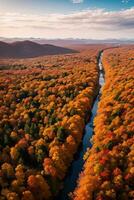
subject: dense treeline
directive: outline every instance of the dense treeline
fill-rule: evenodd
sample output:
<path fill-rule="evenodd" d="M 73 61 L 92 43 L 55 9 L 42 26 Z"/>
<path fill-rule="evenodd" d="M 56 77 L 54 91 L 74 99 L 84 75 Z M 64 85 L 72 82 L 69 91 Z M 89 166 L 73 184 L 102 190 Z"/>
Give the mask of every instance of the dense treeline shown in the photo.
<path fill-rule="evenodd" d="M 52 199 L 62 186 L 62 182 L 64 177 L 76 151 L 81 141 L 86 120 L 89 115 L 92 106 L 93 100 L 97 94 L 98 88 L 98 79 L 97 58 L 98 51 L 97 48 L 86 53 L 71 56 L 60 56 L 48 57 L 48 63 L 52 63 L 50 67 L 46 67 L 41 64 L 29 68 L 25 67 L 17 67 L 17 70 L 12 66 L 7 69 L 0 71 L 0 167 L 0 182 L 1 192 L 0 199 L 3 200 L 28 200 L 37 200 Z"/>
<path fill-rule="evenodd" d="M 84 157 L 85 161 L 86 160 L 83 171 L 79 178 L 77 187 L 74 193 L 72 198 L 75 200 L 133 200 L 134 198 L 134 86 L 134 61 L 133 57 L 134 53 L 134 46 L 128 47 L 122 47 L 108 50 L 104 51 L 103 58 L 103 67 L 104 65 L 106 83 L 103 88 L 102 95 L 99 106 L 97 115 L 94 122 L 95 128 L 95 134 L 93 137 L 93 146 L 91 150 L 88 150 Z"/>

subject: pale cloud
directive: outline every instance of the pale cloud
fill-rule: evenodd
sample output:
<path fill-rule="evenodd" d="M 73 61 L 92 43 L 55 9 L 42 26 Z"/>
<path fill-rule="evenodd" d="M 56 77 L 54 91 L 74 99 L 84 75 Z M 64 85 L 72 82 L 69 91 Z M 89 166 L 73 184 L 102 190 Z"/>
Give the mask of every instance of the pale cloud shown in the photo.
<path fill-rule="evenodd" d="M 85 1 L 83 0 L 71 0 L 72 2 L 72 3 L 76 4 L 83 3 Z"/>
<path fill-rule="evenodd" d="M 129 0 L 122 0 L 122 3 L 127 3 L 125 4 L 129 3 Z"/>
<path fill-rule="evenodd" d="M 134 28 L 134 8 L 118 11 L 107 11 L 103 9 L 90 9 L 77 12 L 69 14 L 59 14 L 37 15 L 31 15 L 15 13 L 10 13 L 0 14 L 0 36 L 11 37 L 33 37 L 56 38 L 67 38 L 71 37 L 76 38 L 94 38 L 98 39 L 111 38 L 133 38 Z"/>

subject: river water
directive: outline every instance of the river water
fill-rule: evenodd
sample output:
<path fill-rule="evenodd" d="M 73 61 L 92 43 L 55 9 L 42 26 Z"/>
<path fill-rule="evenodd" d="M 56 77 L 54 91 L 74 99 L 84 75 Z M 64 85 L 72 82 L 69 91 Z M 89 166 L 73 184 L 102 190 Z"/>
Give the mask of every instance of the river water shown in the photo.
<path fill-rule="evenodd" d="M 75 155 L 74 160 L 71 165 L 69 169 L 68 168 L 68 173 L 64 181 L 64 187 L 56 198 L 56 200 L 68 200 L 70 199 L 68 196 L 69 193 L 74 191 L 74 190 L 77 185 L 77 180 L 81 171 L 82 171 L 84 163 L 83 157 L 87 149 L 88 148 L 92 146 L 90 139 L 92 138 L 93 132 L 93 122 L 97 112 L 98 104 L 100 98 L 101 92 L 101 87 L 103 86 L 104 82 L 104 77 L 102 63 L 102 58 L 103 52 L 101 52 L 98 58 L 99 76 L 99 80 L 100 88 L 99 93 L 94 102 L 91 112 L 91 116 L 89 121 L 86 125 L 83 138 L 82 143 L 79 149 L 78 148 L 78 153 Z"/>

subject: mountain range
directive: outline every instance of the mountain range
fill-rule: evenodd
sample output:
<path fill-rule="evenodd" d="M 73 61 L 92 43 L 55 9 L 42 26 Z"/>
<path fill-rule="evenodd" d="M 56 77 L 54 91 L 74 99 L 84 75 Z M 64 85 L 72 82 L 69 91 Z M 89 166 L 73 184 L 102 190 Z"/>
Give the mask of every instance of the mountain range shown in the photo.
<path fill-rule="evenodd" d="M 83 39 L 75 38 L 77 39 L 72 38 L 64 39 L 52 39 L 36 38 L 28 38 L 29 39 L 28 40 L 41 44 L 49 44 L 59 46 L 65 47 L 66 45 L 67 47 L 71 45 L 88 44 L 134 44 L 134 38 L 132 39 L 101 39 L 103 40 L 97 39 Z M 27 38 L 9 38 L 0 37 L 0 41 L 11 43 L 12 42 L 18 41 L 22 41 L 27 40 Z"/>
<path fill-rule="evenodd" d="M 11 43 L 7 43 L 2 41 L 0 41 L 0 58 L 31 58 L 41 56 L 50 55 L 67 54 L 73 53 L 77 53 L 77 51 L 72 49 L 56 46 L 48 44 L 41 44 L 31 41 L 27 40 L 25 41 L 19 41 Z"/>

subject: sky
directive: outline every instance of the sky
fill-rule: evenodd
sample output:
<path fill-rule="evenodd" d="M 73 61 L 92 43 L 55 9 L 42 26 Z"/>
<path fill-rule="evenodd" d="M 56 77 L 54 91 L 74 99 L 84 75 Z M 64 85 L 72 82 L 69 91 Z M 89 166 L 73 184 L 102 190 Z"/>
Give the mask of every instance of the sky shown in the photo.
<path fill-rule="evenodd" d="M 130 39 L 134 38 L 134 0 L 0 0 L 0 37 L 17 37 L 30 38 L 28 37 L 41 38 L 51 39 L 58 38 L 69 38 L 92 39 L 99 39 L 116 38 L 118 39 L 123 38 Z"/>

